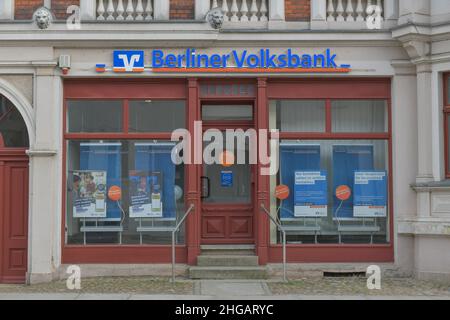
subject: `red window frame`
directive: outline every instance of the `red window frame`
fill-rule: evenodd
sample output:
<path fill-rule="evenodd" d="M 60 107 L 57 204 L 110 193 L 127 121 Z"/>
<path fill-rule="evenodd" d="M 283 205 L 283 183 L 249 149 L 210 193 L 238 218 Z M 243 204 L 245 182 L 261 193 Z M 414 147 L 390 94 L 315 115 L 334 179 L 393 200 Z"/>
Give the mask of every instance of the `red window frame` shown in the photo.
<path fill-rule="evenodd" d="M 123 263 L 127 261 L 131 263 L 170 263 L 170 244 L 145 244 L 141 245 L 127 244 L 92 244 L 88 245 L 66 244 L 65 237 L 66 213 L 67 147 L 67 142 L 75 140 L 171 140 L 171 132 L 153 132 L 143 133 L 129 132 L 128 127 L 128 102 L 132 100 L 185 100 L 185 125 L 188 129 L 188 102 L 186 81 L 174 79 L 133 80 L 129 79 L 125 80 L 121 79 L 76 79 L 64 81 L 63 114 L 63 137 L 62 141 L 63 159 L 62 190 L 62 214 L 61 235 L 62 263 Z M 73 133 L 67 132 L 67 103 L 71 100 L 122 100 L 122 132 L 105 133 L 101 132 L 95 133 Z M 176 246 L 176 255 L 178 263 L 186 262 L 187 251 L 185 243 Z M 187 185 L 187 179 L 185 179 L 185 189 Z M 185 177 L 187 171 L 185 166 Z"/>
<path fill-rule="evenodd" d="M 450 166 L 449 162 L 450 158 L 449 154 L 450 150 L 449 145 L 449 134 L 450 134 L 448 126 L 449 126 L 449 121 L 448 117 L 450 117 L 450 87 L 449 89 L 450 83 L 450 73 L 444 73 L 443 76 L 443 95 L 444 93 L 443 102 L 444 132 L 444 149 L 445 157 L 444 155 L 445 163 L 445 175 L 446 179 L 450 179 Z"/>
<path fill-rule="evenodd" d="M 279 140 L 287 140 L 383 140 L 387 142 L 389 155 L 388 160 L 388 206 L 389 210 L 388 223 L 389 243 L 383 244 L 288 244 L 289 260 L 293 262 L 317 262 L 317 256 L 323 263 L 340 261 L 351 262 L 392 262 L 394 258 L 394 226 L 393 185 L 392 142 L 391 79 L 381 78 L 364 79 L 360 78 L 332 79 L 317 78 L 315 79 L 286 79 L 269 81 L 267 97 L 268 101 L 273 100 L 324 100 L 326 104 L 325 132 L 279 132 Z M 378 133 L 359 132 L 332 132 L 332 107 L 330 102 L 334 100 L 383 100 L 387 101 L 388 124 L 387 131 Z M 269 261 L 281 261 L 281 244 L 271 244 L 269 248 Z"/>

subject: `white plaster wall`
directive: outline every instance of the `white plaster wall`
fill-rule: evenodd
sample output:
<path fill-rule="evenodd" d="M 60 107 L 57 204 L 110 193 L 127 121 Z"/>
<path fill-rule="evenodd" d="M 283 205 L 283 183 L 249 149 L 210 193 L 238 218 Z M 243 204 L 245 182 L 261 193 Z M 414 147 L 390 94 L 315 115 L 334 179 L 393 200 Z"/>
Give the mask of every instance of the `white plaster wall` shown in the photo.
<path fill-rule="evenodd" d="M 415 241 L 415 262 L 416 268 L 415 272 L 418 278 L 423 279 L 427 279 L 443 281 L 450 283 L 450 255 L 449 251 L 450 245 L 450 237 L 416 236 Z"/>
<path fill-rule="evenodd" d="M 395 263 L 406 273 L 412 273 L 414 266 L 414 245 L 413 238 L 408 236 L 398 236 L 397 231 L 398 219 L 413 218 L 417 212 L 416 203 L 416 193 L 409 186 L 415 182 L 417 171 L 417 111 L 416 92 L 417 88 L 416 81 L 415 68 L 411 68 L 411 65 L 407 64 L 406 68 L 397 68 L 397 74 L 393 77 L 392 86 L 392 122 L 393 134 L 392 138 L 393 148 L 393 192 L 392 196 L 394 201 L 394 233 Z"/>

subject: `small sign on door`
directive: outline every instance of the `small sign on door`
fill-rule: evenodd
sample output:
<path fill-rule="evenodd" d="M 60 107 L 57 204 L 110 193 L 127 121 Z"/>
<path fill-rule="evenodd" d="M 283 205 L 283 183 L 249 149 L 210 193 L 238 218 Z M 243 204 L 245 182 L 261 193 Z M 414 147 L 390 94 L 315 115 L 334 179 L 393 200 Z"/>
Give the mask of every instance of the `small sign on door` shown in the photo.
<path fill-rule="evenodd" d="M 233 186 L 233 172 L 231 171 L 221 171 L 221 187 L 230 188 Z"/>

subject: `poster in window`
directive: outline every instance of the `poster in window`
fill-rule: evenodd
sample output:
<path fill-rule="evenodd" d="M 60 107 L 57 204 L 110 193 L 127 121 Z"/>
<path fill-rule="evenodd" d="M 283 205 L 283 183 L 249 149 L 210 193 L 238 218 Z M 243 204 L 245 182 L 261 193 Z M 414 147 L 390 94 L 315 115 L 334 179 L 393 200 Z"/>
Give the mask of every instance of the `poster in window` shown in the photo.
<path fill-rule="evenodd" d="M 162 176 L 160 172 L 130 171 L 129 177 L 130 187 L 130 202 L 129 213 L 131 218 L 149 218 L 162 217 L 162 204 L 161 200 L 162 196 L 162 189 L 161 185 L 162 181 Z"/>
<path fill-rule="evenodd" d="M 295 172 L 294 199 L 294 213 L 295 217 L 326 217 L 328 208 L 327 197 L 327 172 L 322 170 L 323 171 L 299 171 Z"/>
<path fill-rule="evenodd" d="M 387 175 L 386 171 L 355 171 L 354 194 L 354 217 L 386 217 L 387 211 Z"/>
<path fill-rule="evenodd" d="M 372 171 L 374 168 L 374 145 L 343 145 L 337 144 L 333 146 L 333 191 L 337 190 L 341 186 L 354 186 L 355 171 Z M 354 190 L 350 190 L 350 196 L 348 199 L 342 200 L 337 197 L 335 192 L 333 192 L 333 219 L 346 219 L 351 220 L 355 218 L 354 213 Z"/>
<path fill-rule="evenodd" d="M 175 143 L 153 143 L 141 142 L 139 143 L 135 143 L 135 170 L 150 172 L 159 172 L 160 174 L 157 185 L 155 184 L 156 191 L 151 195 L 152 199 L 152 211 L 154 215 L 161 214 L 164 219 L 171 219 L 175 220 L 176 216 L 175 189 L 175 165 L 171 159 L 171 153 Z"/>
<path fill-rule="evenodd" d="M 284 143 L 280 145 L 280 183 L 285 185 L 292 189 L 295 185 L 295 171 L 320 171 L 321 155 L 320 145 L 312 144 L 290 143 Z M 295 200 L 294 202 L 295 192 L 291 192 L 288 198 L 282 201 L 280 212 L 281 220 L 295 219 L 296 217 L 294 212 Z"/>
<path fill-rule="evenodd" d="M 121 174 L 122 167 L 121 166 L 121 142 L 84 142 L 80 144 L 80 170 L 105 171 L 107 175 L 106 180 L 106 189 L 108 190 L 112 186 L 122 187 Z M 117 202 L 107 198 L 106 201 L 106 216 L 104 216 L 102 220 L 107 221 L 121 221 L 122 217 L 122 212 Z"/>
<path fill-rule="evenodd" d="M 106 217 L 106 187 L 107 175 L 106 171 L 75 171 L 72 176 L 73 180 L 73 218 L 102 218 Z"/>

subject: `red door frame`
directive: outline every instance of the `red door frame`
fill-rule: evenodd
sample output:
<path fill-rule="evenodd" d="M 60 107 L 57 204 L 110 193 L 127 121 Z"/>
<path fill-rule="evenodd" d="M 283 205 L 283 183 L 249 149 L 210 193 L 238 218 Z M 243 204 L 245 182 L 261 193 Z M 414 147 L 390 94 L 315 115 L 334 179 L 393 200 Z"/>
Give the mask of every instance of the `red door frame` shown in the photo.
<path fill-rule="evenodd" d="M 251 191 L 251 202 L 247 204 L 236 203 L 234 204 L 208 204 L 201 201 L 201 207 L 200 214 L 202 215 L 201 222 L 201 244 L 254 244 L 255 242 L 256 223 L 255 210 L 255 193 L 257 189 L 256 180 L 256 165 L 251 165 L 252 174 L 250 179 Z M 204 215 L 208 215 L 207 211 L 238 212 L 242 212 L 244 216 L 251 216 L 251 229 L 252 237 L 248 239 L 235 239 L 231 238 L 217 239 L 208 239 L 203 237 L 204 228 L 206 227 L 203 219 Z M 203 121 L 202 126 L 203 132 L 209 129 L 225 130 L 228 129 L 239 129 L 246 130 L 254 128 L 254 120 L 249 121 Z M 253 110 L 253 114 L 255 114 L 255 105 L 254 100 L 230 100 L 232 101 L 213 99 L 201 99 L 200 104 L 201 109 L 206 104 L 213 105 L 211 104 L 235 105 L 239 104 L 252 105 Z M 200 175 L 198 179 L 203 175 L 203 171 L 205 164 L 203 164 L 200 170 Z M 229 226 L 225 225 L 225 232 Z M 244 213 L 250 211 L 250 215 Z"/>
<path fill-rule="evenodd" d="M 188 78 L 183 79 L 105 79 L 101 82 L 96 79 L 66 80 L 64 84 L 64 99 L 120 99 L 172 99 L 176 97 L 187 100 L 187 127 L 190 133 L 194 133 L 194 122 L 201 119 L 201 102 L 211 98 L 225 103 L 247 99 L 255 99 L 255 130 L 267 129 L 269 121 L 268 104 L 269 99 L 387 99 L 388 105 L 389 129 L 387 133 L 364 134 L 346 133 L 338 134 L 326 133 L 302 133 L 302 139 L 380 139 L 388 141 L 389 157 L 389 194 L 392 195 L 393 185 L 392 177 L 391 102 L 390 79 L 384 78 L 369 79 L 363 78 L 268 79 L 264 78 L 241 79 L 243 78 L 211 79 Z M 61 227 L 62 263 L 166 263 L 170 261 L 170 245 L 145 245 L 141 246 L 131 245 L 96 245 L 84 246 L 64 245 L 65 203 L 63 203 L 62 217 L 63 223 Z M 393 261 L 393 200 L 391 195 L 389 199 L 390 244 L 383 245 L 288 245 L 288 262 L 384 262 Z M 201 202 L 199 177 L 201 166 L 193 163 L 186 165 L 186 190 L 185 194 L 186 206 L 194 204 L 195 208 L 186 221 L 186 244 L 177 246 L 177 262 L 182 263 L 195 264 L 200 251 Z M 281 262 L 281 245 L 270 243 L 269 219 L 260 211 L 260 204 L 270 205 L 269 188 L 269 177 L 256 174 L 254 212 L 255 222 L 255 244 L 260 264 Z M 236 97 L 224 96 L 205 97 L 200 95 L 200 85 L 204 83 L 228 84 L 237 82 L 256 85 L 256 90 L 253 95 Z M 134 134 L 133 139 L 171 138 L 168 133 Z M 65 184 L 66 142 L 63 138 L 63 176 L 62 191 L 65 195 Z M 85 139 L 99 136 L 87 134 L 65 134 L 66 139 Z M 118 139 L 131 138 L 130 134 L 103 134 L 103 139 Z M 285 132 L 280 138 L 288 139 L 296 136 Z M 331 129 L 331 118 L 327 117 L 327 130 Z M 258 163 L 256 169 L 258 174 L 261 167 Z M 66 125 L 64 116 L 63 123 L 65 133 Z"/>
<path fill-rule="evenodd" d="M 26 148 L 3 148 L 3 140 L 0 133 L 0 150 L 0 283 L 25 283 L 26 277 L 26 273 L 28 269 L 28 252 L 27 250 L 28 244 L 28 173 L 29 158 L 26 154 Z M 7 238 L 11 230 L 4 229 L 11 224 L 10 220 L 11 216 L 6 208 L 6 204 L 10 204 L 6 198 L 9 198 L 9 187 L 4 190 L 5 184 L 9 179 L 7 170 L 5 170 L 7 164 L 12 165 L 19 166 L 25 169 L 25 183 L 24 187 L 27 191 L 23 193 L 23 198 L 24 214 L 22 223 L 24 228 L 22 238 L 18 238 L 14 239 L 17 246 L 17 242 L 21 243 L 20 248 L 16 248 L 21 250 L 26 249 L 22 256 L 23 258 L 22 267 L 10 268 L 10 258 L 8 255 L 6 244 L 11 240 Z"/>

